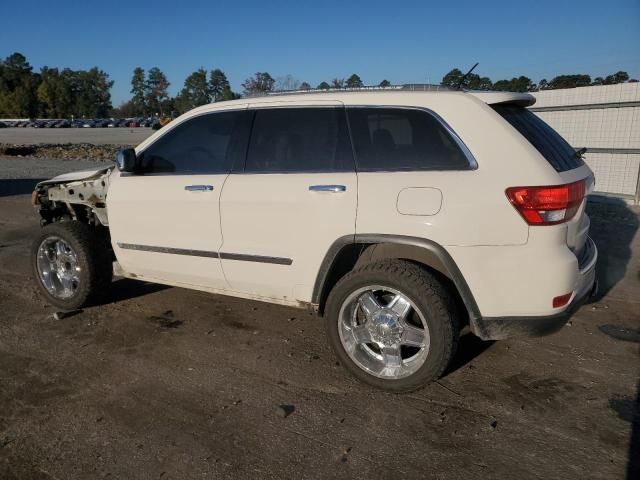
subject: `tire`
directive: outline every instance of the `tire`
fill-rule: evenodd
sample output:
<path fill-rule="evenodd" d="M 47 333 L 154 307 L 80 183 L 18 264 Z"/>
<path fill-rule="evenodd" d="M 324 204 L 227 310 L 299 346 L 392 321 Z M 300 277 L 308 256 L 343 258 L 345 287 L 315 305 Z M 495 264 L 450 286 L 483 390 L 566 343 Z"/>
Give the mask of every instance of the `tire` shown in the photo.
<path fill-rule="evenodd" d="M 33 242 L 31 252 L 32 273 L 41 293 L 49 303 L 61 309 L 72 310 L 96 304 L 102 301 L 108 293 L 112 278 L 112 259 L 106 235 L 101 235 L 96 229 L 78 221 L 67 221 L 44 226 Z M 59 245 L 62 250 L 58 253 Z"/>
<path fill-rule="evenodd" d="M 368 264 L 345 275 L 333 288 L 327 300 L 325 318 L 329 341 L 339 360 L 356 378 L 374 387 L 395 392 L 413 391 L 440 377 L 455 354 L 459 333 L 459 316 L 453 296 L 433 274 L 413 263 L 402 260 L 390 260 Z"/>

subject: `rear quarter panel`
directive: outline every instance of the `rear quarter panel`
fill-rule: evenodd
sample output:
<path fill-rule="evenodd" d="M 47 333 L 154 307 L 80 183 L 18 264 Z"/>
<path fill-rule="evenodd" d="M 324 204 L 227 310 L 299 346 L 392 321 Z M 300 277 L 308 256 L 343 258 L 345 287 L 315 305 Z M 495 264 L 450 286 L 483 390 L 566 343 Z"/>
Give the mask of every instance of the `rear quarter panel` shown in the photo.
<path fill-rule="evenodd" d="M 508 201 L 504 191 L 511 186 L 561 183 L 558 175 L 523 138 L 486 104 L 472 96 L 455 92 L 447 93 L 439 92 L 435 94 L 409 97 L 401 94 L 377 97 L 383 106 L 412 106 L 432 110 L 449 125 L 471 152 L 477 164 L 476 170 L 458 171 L 360 172 L 358 176 L 359 188 L 359 201 L 356 233 L 386 233 L 427 238 L 444 246 L 513 245 L 526 244 L 528 237 L 528 226 Z M 398 197 L 403 188 L 438 188 L 442 193 L 441 208 L 433 215 L 402 215 L 397 208 Z"/>

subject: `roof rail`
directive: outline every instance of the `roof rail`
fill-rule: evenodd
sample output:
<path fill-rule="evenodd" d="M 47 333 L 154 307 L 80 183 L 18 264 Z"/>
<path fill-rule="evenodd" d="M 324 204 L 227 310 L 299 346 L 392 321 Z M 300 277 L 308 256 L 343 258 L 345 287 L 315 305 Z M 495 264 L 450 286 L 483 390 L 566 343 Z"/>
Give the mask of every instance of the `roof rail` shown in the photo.
<path fill-rule="evenodd" d="M 348 92 L 375 92 L 382 91 L 386 92 L 391 91 L 451 91 L 452 89 L 446 86 L 429 84 L 417 84 L 413 83 L 409 84 L 382 86 L 343 87 L 339 88 L 331 87 L 327 89 L 319 89 L 315 88 L 273 91 L 269 92 L 250 95 L 250 97 L 270 96 L 289 95 L 312 93 L 325 93 Z"/>

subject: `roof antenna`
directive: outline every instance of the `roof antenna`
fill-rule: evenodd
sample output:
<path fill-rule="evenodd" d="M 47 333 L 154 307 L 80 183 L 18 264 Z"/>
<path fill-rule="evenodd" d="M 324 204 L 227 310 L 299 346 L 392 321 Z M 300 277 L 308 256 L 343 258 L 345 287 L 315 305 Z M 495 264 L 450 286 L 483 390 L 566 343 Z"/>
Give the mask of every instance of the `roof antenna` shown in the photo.
<path fill-rule="evenodd" d="M 461 90 L 463 84 L 466 79 L 473 71 L 478 65 L 480 63 L 476 62 L 467 73 L 462 76 L 458 83 L 456 88 L 457 90 Z"/>

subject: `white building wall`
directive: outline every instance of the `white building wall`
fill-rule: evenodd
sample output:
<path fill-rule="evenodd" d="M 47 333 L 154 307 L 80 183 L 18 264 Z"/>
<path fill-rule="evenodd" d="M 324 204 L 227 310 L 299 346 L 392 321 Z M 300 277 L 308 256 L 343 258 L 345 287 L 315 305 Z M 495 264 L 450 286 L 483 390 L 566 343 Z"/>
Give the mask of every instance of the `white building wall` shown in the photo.
<path fill-rule="evenodd" d="M 616 85 L 596 86 L 535 92 L 536 103 L 531 109 L 556 130 L 575 148 L 587 147 L 590 151 L 585 155 L 585 159 L 596 175 L 596 191 L 604 193 L 634 198 L 638 202 L 640 166 L 640 83 L 625 83 Z"/>

